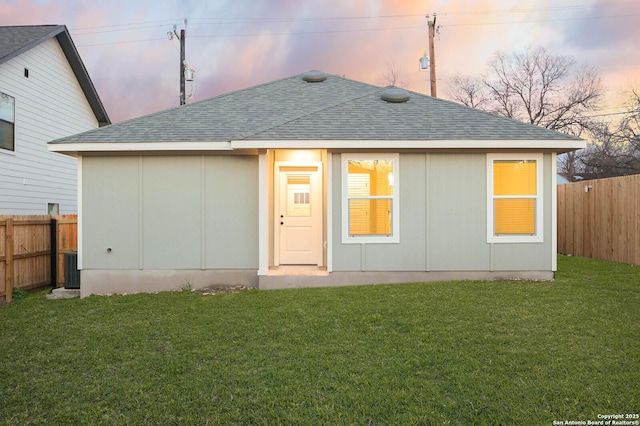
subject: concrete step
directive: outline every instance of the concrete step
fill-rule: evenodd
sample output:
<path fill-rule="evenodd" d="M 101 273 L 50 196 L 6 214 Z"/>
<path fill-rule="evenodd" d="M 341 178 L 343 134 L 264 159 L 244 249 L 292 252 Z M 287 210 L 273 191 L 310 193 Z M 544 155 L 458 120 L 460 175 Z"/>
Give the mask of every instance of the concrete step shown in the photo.
<path fill-rule="evenodd" d="M 65 299 L 80 298 L 80 289 L 73 289 L 59 288 L 55 288 L 51 293 L 47 295 L 47 299 Z"/>

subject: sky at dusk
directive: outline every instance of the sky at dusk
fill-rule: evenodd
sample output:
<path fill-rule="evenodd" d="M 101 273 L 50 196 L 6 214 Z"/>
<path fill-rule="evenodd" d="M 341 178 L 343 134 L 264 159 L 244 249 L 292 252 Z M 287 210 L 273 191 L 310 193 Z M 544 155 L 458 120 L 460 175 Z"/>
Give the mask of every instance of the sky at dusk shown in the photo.
<path fill-rule="evenodd" d="M 428 50 L 427 14 L 436 13 L 437 36 L 435 45 L 438 97 L 446 97 L 448 83 L 455 74 L 481 75 L 494 51 L 521 51 L 529 47 L 545 46 L 551 53 L 571 56 L 576 62 L 595 69 L 602 78 L 605 91 L 604 114 L 621 106 L 620 95 L 624 89 L 640 85 L 640 0 L 483 0 L 473 1 L 417 0 L 209 0 L 128 0 L 3 0 L 0 4 L 0 25 L 65 24 L 69 30 L 83 61 L 112 121 L 116 122 L 177 106 L 179 102 L 179 41 L 166 35 L 176 26 L 179 33 L 187 18 L 186 61 L 197 77 L 185 89 L 191 102 L 315 69 L 374 84 L 386 85 L 383 75 L 393 65 L 399 72 L 399 79 L 410 90 L 429 94 L 428 73 L 419 70 L 418 61 Z"/>

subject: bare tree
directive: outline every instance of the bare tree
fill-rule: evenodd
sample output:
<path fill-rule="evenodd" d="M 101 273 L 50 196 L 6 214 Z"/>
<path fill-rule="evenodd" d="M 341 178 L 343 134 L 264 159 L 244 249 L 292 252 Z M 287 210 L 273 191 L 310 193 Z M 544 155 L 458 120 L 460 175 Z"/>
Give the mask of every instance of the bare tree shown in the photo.
<path fill-rule="evenodd" d="M 640 173 L 640 89 L 629 89 L 628 93 L 627 110 L 617 123 L 602 123 L 598 126 L 593 126 L 590 130 L 590 139 L 594 141 L 588 148 L 581 153 L 579 160 L 582 164 L 585 171 L 592 173 L 597 173 L 603 176 L 614 176 Z"/>
<path fill-rule="evenodd" d="M 557 163 L 558 171 L 564 173 L 574 176 L 580 173 L 585 171 L 585 167 L 582 158 L 583 153 L 581 149 L 581 151 L 572 151 L 558 156 Z"/>
<path fill-rule="evenodd" d="M 387 62 L 386 69 L 380 76 L 376 78 L 376 83 L 381 86 L 391 86 L 403 88 L 407 88 L 409 86 L 409 82 L 402 77 L 399 69 L 396 63 L 392 62 Z"/>
<path fill-rule="evenodd" d="M 591 69 L 576 66 L 572 58 L 552 54 L 543 47 L 508 54 L 498 51 L 490 61 L 486 75 L 481 79 L 471 77 L 457 76 L 452 81 L 451 98 L 461 103 L 539 126 L 572 134 L 577 136 L 592 123 L 588 115 L 597 109 L 601 93 L 601 82 L 599 76 Z"/>
<path fill-rule="evenodd" d="M 473 77 L 458 74 L 453 77 L 451 89 L 448 95 L 452 99 L 469 107 L 480 109 L 483 109 L 488 106 L 490 100 L 487 93 L 486 87 L 481 79 Z"/>
<path fill-rule="evenodd" d="M 632 88 L 628 90 L 627 111 L 625 115 L 619 124 L 618 128 L 618 132 L 621 138 L 627 141 L 631 150 L 640 156 L 640 88 Z"/>
<path fill-rule="evenodd" d="M 552 54 L 542 47 L 507 54 L 502 52 L 496 52 L 489 62 L 486 74 L 481 78 L 462 76 L 456 76 L 452 81 L 448 97 L 466 105 L 539 126 L 578 136 L 598 124 L 589 116 L 597 110 L 602 88 L 600 78 L 594 70 L 579 66 L 569 57 Z M 575 172 L 578 167 L 576 154 L 564 157 L 560 163 L 561 170 Z"/>

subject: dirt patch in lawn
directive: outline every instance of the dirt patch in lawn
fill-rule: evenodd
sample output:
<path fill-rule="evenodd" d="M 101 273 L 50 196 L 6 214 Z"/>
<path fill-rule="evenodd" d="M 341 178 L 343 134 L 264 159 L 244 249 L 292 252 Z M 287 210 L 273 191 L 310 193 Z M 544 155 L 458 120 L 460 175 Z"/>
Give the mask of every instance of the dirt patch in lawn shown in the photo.
<path fill-rule="evenodd" d="M 199 295 L 210 295 L 223 294 L 236 293 L 251 290 L 247 286 L 237 285 L 235 286 L 213 286 L 197 289 L 192 290 L 193 293 Z"/>

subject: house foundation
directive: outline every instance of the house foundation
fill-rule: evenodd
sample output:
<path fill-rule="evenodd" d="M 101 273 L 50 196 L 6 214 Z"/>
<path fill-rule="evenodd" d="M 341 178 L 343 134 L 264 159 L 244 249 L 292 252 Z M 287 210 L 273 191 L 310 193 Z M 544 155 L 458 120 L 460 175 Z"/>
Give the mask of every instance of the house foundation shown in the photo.
<path fill-rule="evenodd" d="M 325 270 L 310 271 L 306 270 L 275 270 L 266 275 L 257 275 L 257 270 L 82 270 L 80 296 L 119 294 L 146 293 L 165 291 L 177 291 L 185 288 L 196 289 L 214 286 L 229 287 L 240 285 L 250 288 L 265 290 L 387 284 L 467 280 L 471 281 L 514 280 L 552 281 L 555 273 L 548 271 L 439 271 L 423 272 L 419 271 L 337 272 L 329 273 Z"/>

